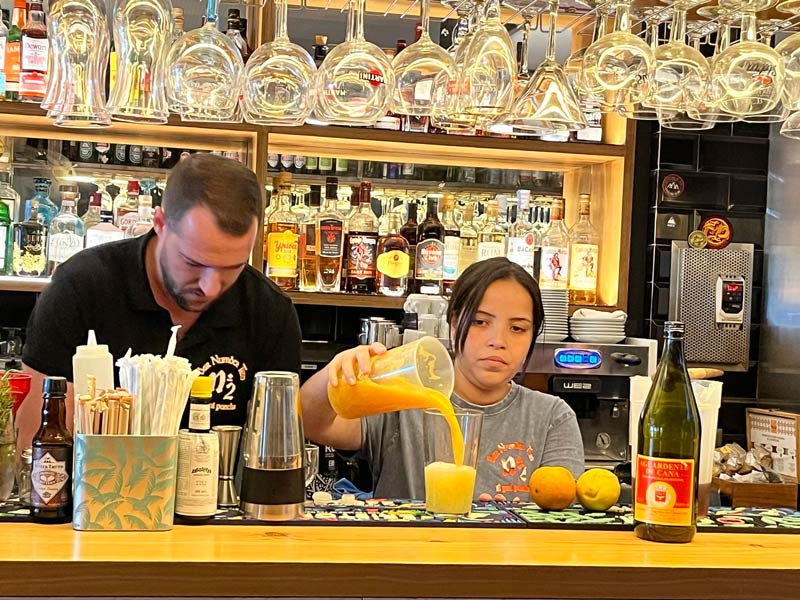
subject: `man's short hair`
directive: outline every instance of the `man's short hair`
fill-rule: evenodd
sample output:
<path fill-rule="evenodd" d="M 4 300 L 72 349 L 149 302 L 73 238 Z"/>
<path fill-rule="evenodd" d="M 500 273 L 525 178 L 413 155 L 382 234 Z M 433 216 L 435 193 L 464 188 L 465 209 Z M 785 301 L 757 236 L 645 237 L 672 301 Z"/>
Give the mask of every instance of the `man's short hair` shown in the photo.
<path fill-rule="evenodd" d="M 255 173 L 237 161 L 209 153 L 196 153 L 179 161 L 170 173 L 163 196 L 162 205 L 167 222 L 171 225 L 178 225 L 188 210 L 200 205 L 207 207 L 215 216 L 218 227 L 225 233 L 235 236 L 243 236 L 250 231 L 262 208 L 262 194 Z"/>

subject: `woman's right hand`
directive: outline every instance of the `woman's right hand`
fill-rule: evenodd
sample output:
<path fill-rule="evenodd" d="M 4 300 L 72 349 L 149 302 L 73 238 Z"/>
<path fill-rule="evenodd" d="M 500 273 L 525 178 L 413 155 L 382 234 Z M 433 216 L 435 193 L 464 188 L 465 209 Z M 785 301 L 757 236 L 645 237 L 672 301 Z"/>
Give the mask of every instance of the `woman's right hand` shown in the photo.
<path fill-rule="evenodd" d="M 370 345 L 362 345 L 342 352 L 336 355 L 327 366 L 328 370 L 328 384 L 336 388 L 339 383 L 339 373 L 341 370 L 341 379 L 353 386 L 357 381 L 358 375 L 365 375 L 370 373 L 371 369 L 371 357 L 378 356 L 386 353 L 387 349 L 383 344 L 376 342 Z M 357 364 L 358 372 L 356 372 L 356 366 Z"/>

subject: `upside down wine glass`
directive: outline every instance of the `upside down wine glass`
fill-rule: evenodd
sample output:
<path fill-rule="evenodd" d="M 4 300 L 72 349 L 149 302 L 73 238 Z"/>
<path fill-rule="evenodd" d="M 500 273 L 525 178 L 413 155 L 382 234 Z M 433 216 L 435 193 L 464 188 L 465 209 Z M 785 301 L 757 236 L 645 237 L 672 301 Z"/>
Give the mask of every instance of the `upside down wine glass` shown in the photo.
<path fill-rule="evenodd" d="M 590 1 L 589 5 L 594 6 L 596 15 L 593 30 L 592 41 L 589 46 L 581 48 L 572 54 L 565 63 L 564 68 L 568 81 L 578 97 L 583 110 L 587 112 L 599 111 L 604 112 L 609 112 L 613 109 L 606 101 L 606 90 L 597 83 L 593 73 L 587 68 L 584 60 L 587 48 L 606 35 L 606 27 L 609 14 L 609 4 L 605 2 L 596 2 Z"/>
<path fill-rule="evenodd" d="M 316 66 L 310 54 L 302 47 L 290 41 L 287 31 L 287 0 L 275 0 L 276 28 L 274 40 L 259 47 L 250 58 L 244 71 L 244 88 L 242 100 L 244 117 L 248 122 L 261 125 L 300 126 L 309 117 L 314 107 L 313 83 L 316 72 Z"/>
<path fill-rule="evenodd" d="M 780 131 L 781 135 L 793 139 L 800 139 L 800 33 L 795 33 L 786 38 L 776 46 L 776 50 L 783 59 L 785 70 L 785 77 L 782 98 L 784 105 L 792 112 L 782 125 Z M 800 14 L 800 0 L 786 0 L 777 6 L 777 11 L 794 15 Z"/>

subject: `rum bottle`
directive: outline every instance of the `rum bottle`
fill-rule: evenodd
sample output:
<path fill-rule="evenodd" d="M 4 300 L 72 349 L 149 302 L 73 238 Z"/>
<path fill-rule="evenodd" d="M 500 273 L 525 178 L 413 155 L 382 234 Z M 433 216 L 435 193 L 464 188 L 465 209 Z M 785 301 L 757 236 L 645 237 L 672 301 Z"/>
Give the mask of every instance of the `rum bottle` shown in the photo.
<path fill-rule="evenodd" d="M 298 240 L 299 226 L 297 217 L 291 210 L 291 192 L 290 175 L 281 173 L 278 178 L 278 205 L 276 210 L 270 214 L 267 230 L 268 264 L 267 276 L 283 290 L 290 290 L 295 288 L 298 274 Z"/>
<path fill-rule="evenodd" d="M 508 242 L 508 259 L 522 266 L 531 276 L 535 277 L 536 251 L 542 245 L 537 232 L 527 217 L 530 192 L 526 190 L 519 190 L 524 193 L 518 196 L 519 205 L 510 204 L 510 234 Z"/>
<path fill-rule="evenodd" d="M 554 198 L 551 203 L 550 214 L 550 224 L 542 240 L 542 247 L 541 264 L 539 278 L 539 284 L 542 289 L 554 289 L 567 290 L 570 258 L 569 247 L 569 235 L 563 221 L 564 198 Z"/>
<path fill-rule="evenodd" d="M 690 542 L 696 531 L 696 520 L 701 423 L 689 376 L 686 368 L 683 349 L 684 322 L 666 322 L 663 354 L 639 421 L 638 436 L 638 454 L 634 459 L 634 533 L 640 538 L 653 541 L 670 542 Z"/>
<path fill-rule="evenodd" d="M 507 233 L 499 221 L 498 200 L 489 200 L 487 203 L 485 224 L 478 234 L 478 261 L 500 256 L 505 256 L 506 252 Z"/>
<path fill-rule="evenodd" d="M 358 210 L 351 217 L 348 223 L 348 233 L 346 237 L 346 291 L 357 293 L 376 293 L 376 256 L 378 241 L 378 222 L 371 208 L 371 181 L 364 179 L 360 185 Z"/>
<path fill-rule="evenodd" d="M 388 213 L 387 218 L 389 232 L 380 238 L 378 245 L 376 266 L 377 270 L 378 290 L 383 295 L 396 297 L 403 296 L 407 290 L 407 283 L 410 258 L 408 248 L 408 242 L 399 232 L 401 225 L 401 216 L 395 213 Z"/>
<path fill-rule="evenodd" d="M 46 377 L 43 382 L 43 403 L 41 417 L 41 426 L 32 439 L 32 470 L 31 517 L 36 523 L 65 523 L 71 521 L 73 509 L 72 484 L 73 441 L 65 423 L 66 407 L 67 380 L 62 377 Z"/>
<path fill-rule="evenodd" d="M 438 295 L 442 293 L 443 266 L 445 247 L 444 243 L 445 229 L 437 214 L 437 199 L 429 196 L 427 200 L 427 211 L 425 220 L 418 226 L 418 236 L 416 248 L 415 269 L 415 291 L 422 294 Z"/>
<path fill-rule="evenodd" d="M 460 233 L 459 228 L 454 218 L 455 197 L 453 194 L 449 194 L 444 197 L 442 205 L 442 224 L 445 230 L 444 239 L 443 280 L 443 294 L 450 294 L 458 274 L 460 243 Z"/>
<path fill-rule="evenodd" d="M 400 235 L 404 237 L 408 243 L 409 263 L 409 271 L 407 279 L 407 287 L 409 290 L 413 289 L 414 281 L 415 264 L 416 256 L 416 247 L 418 239 L 417 206 L 416 201 L 412 199 L 408 204 L 408 213 L 406 222 L 402 226 L 399 231 Z"/>
<path fill-rule="evenodd" d="M 318 185 L 311 185 L 310 207 L 300 224 L 299 252 L 300 270 L 300 276 L 299 287 L 300 291 L 312 292 L 317 290 L 316 221 L 320 203 L 320 190 Z"/>
<path fill-rule="evenodd" d="M 337 208 L 338 190 L 338 177 L 326 177 L 325 201 L 316 219 L 316 242 L 315 247 L 317 255 L 317 286 L 319 291 L 333 293 L 339 292 L 341 284 L 342 258 L 345 226 L 344 218 Z"/>
<path fill-rule="evenodd" d="M 600 237 L 590 220 L 590 194 L 580 194 L 578 203 L 579 207 L 579 218 L 569 231 L 570 254 L 571 258 L 569 276 L 569 289 L 570 303 L 592 305 L 597 304 L 597 278 L 599 259 L 599 251 Z"/>
<path fill-rule="evenodd" d="M 474 212 L 474 205 L 469 205 L 464 212 L 462 216 L 462 224 L 460 229 L 459 236 L 458 277 L 469 267 L 477 261 L 478 253 L 478 232 L 473 224 Z"/>

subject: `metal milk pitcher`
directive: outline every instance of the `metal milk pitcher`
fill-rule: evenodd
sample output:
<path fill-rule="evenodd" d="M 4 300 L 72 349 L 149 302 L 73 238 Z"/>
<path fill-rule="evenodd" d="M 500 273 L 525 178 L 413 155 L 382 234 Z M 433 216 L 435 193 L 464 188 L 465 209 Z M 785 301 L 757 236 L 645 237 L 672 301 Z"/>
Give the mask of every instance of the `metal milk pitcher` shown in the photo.
<path fill-rule="evenodd" d="M 241 505 L 246 517 L 261 520 L 287 520 L 300 516 L 303 512 L 305 495 L 304 452 L 304 441 L 299 390 L 299 376 L 294 372 L 266 371 L 255 373 L 253 394 L 249 403 L 243 450 L 244 467 L 242 480 Z"/>

